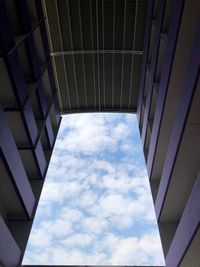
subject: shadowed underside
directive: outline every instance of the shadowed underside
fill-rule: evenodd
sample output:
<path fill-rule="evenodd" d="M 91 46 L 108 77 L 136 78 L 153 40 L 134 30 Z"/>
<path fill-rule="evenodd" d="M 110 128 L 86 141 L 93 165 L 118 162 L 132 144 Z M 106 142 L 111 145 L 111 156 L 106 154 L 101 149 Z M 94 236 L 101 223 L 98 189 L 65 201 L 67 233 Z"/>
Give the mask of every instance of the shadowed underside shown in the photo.
<path fill-rule="evenodd" d="M 54 267 L 52 266 L 57 267 L 164 267 L 162 266 L 147 266 L 145 265 L 146 266 L 133 265 L 135 266 L 131 265 L 119 265 L 121 266 L 117 265 L 45 265 L 45 267 Z M 44 265 L 22 265 L 22 267 L 44 267 Z"/>
<path fill-rule="evenodd" d="M 60 105 L 63 113 L 103 111 L 122 112 L 135 112 L 137 100 L 142 56 L 147 0 L 128 0 L 124 1 L 120 0 L 115 1 L 111 0 L 98 1 L 92 0 L 81 0 L 58 1 L 46 0 L 44 3 L 44 9 L 46 13 L 48 34 L 50 43 L 51 55 L 53 59 L 54 71 L 57 84 Z"/>

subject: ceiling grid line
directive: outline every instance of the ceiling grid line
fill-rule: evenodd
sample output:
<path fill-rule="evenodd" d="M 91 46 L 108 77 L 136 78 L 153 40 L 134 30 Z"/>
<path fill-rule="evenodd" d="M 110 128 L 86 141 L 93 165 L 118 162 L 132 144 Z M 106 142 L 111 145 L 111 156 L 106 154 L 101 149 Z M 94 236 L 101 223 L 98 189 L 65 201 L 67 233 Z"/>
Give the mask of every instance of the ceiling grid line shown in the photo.
<path fill-rule="evenodd" d="M 138 9 L 138 0 L 136 0 L 135 9 L 134 25 L 133 38 L 133 43 L 132 47 L 133 51 L 135 47 L 136 32 L 137 26 L 137 17 L 138 13 L 137 15 Z M 130 109 L 131 103 L 132 92 L 132 88 L 133 72 L 134 56 L 135 55 L 132 55 L 131 62 L 131 74 L 130 81 L 129 96 L 129 102 L 128 106 Z"/>
<path fill-rule="evenodd" d="M 65 51 L 53 52 L 52 51 L 51 56 L 57 57 L 55 56 L 60 56 L 64 55 L 69 56 L 73 54 L 75 55 L 88 54 L 118 54 L 135 55 L 143 55 L 143 51 L 141 50 L 114 50 L 104 49 L 100 49 L 98 50 L 71 50 Z"/>
<path fill-rule="evenodd" d="M 64 70 L 64 74 L 67 87 L 67 92 L 69 104 L 69 108 L 70 110 L 72 109 L 70 97 L 69 86 L 68 82 L 67 71 L 65 61 L 64 55 L 62 58 L 63 62 Z M 59 14 L 58 8 L 57 1 L 55 0 L 56 12 L 58 23 L 59 33 L 61 44 L 61 48 L 63 52 L 63 41 L 62 39 L 61 28 Z"/>
<path fill-rule="evenodd" d="M 99 78 L 100 74 L 99 61 L 99 54 L 97 54 L 97 83 L 98 87 L 99 99 L 99 111 L 101 111 L 101 100 L 100 85 L 100 76 Z M 96 26 L 97 30 L 96 28 L 97 32 L 97 50 L 99 50 L 99 24 L 98 19 L 99 17 L 98 14 L 99 16 L 98 11 L 98 0 L 96 0 Z"/>
<path fill-rule="evenodd" d="M 103 83 L 104 99 L 104 110 L 106 107 L 106 98 L 105 94 L 106 96 L 105 87 L 106 89 L 105 82 L 105 56 L 103 52 L 103 71 L 102 69 L 103 75 Z M 102 0 L 102 36 L 103 50 L 105 50 L 105 42 L 104 27 L 104 0 Z"/>
<path fill-rule="evenodd" d="M 63 109 L 63 105 L 60 91 L 60 85 L 59 83 L 57 70 L 55 66 L 56 66 L 55 60 L 54 56 L 50 55 L 52 56 L 52 62 L 54 74 L 56 82 L 57 89 L 57 93 L 59 101 L 61 108 L 62 109 Z M 49 20 L 47 12 L 46 2 L 45 1 L 41 4 L 43 4 L 43 8 L 45 16 L 46 19 L 45 24 L 47 28 L 47 33 L 49 41 L 50 51 L 53 51 L 52 37 L 51 37 L 49 24 Z"/>
<path fill-rule="evenodd" d="M 80 104 L 78 90 L 77 82 L 76 73 L 76 69 L 74 55 L 72 54 L 73 70 L 74 72 L 75 86 L 76 91 L 77 103 L 78 108 L 80 108 Z M 71 20 L 69 6 L 69 1 L 67 0 L 67 12 L 69 27 L 70 35 L 71 47 L 73 51 L 73 40 L 72 35 Z"/>
<path fill-rule="evenodd" d="M 122 54 L 122 64 L 121 79 L 121 85 L 120 100 L 120 110 L 122 107 L 123 91 L 123 87 L 124 75 L 124 54 Z M 123 30 L 123 49 L 124 51 L 125 44 L 125 40 L 126 24 L 126 0 L 124 2 L 124 15 Z"/>
<path fill-rule="evenodd" d="M 85 59 L 84 54 L 80 54 L 82 55 L 82 63 L 83 69 L 84 83 L 85 99 L 86 105 L 86 109 L 88 108 L 87 93 L 86 81 L 85 66 Z M 81 46 L 81 49 L 84 50 L 83 44 L 82 27 L 81 14 L 80 1 L 82 0 L 79 0 L 78 3 L 79 13 L 80 29 Z"/>
<path fill-rule="evenodd" d="M 94 52 L 92 55 L 93 74 L 94 90 L 94 98 L 95 108 L 97 108 L 97 104 L 96 89 L 96 84 L 95 71 L 95 67 Z M 91 31 L 91 35 L 92 47 L 94 50 L 94 44 L 93 29 L 92 14 L 92 0 L 90 0 L 90 19 Z"/>
<path fill-rule="evenodd" d="M 116 55 L 112 54 L 112 108 L 114 108 L 114 75 L 115 77 L 114 73 L 115 67 L 114 69 L 115 60 L 114 56 Z M 113 2 L 113 42 L 112 47 L 114 51 L 115 49 L 115 0 Z"/>

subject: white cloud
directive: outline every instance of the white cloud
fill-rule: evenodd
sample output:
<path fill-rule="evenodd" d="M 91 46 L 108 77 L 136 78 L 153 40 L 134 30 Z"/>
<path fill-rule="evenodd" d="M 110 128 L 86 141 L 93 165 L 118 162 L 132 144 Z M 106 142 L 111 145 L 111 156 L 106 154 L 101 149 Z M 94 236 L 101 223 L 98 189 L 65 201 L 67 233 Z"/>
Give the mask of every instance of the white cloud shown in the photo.
<path fill-rule="evenodd" d="M 91 235 L 84 233 L 80 233 L 82 234 L 74 234 L 69 236 L 61 242 L 64 246 L 73 247 L 85 247 L 91 244 L 94 239 L 94 236 L 90 234 Z"/>
<path fill-rule="evenodd" d="M 91 206 L 95 205 L 96 201 L 97 203 L 98 197 L 97 193 L 95 193 L 91 190 L 88 190 L 82 193 L 80 197 L 79 197 L 77 201 L 74 201 L 74 203 L 78 203 L 79 207 L 86 208 L 90 206 Z"/>
<path fill-rule="evenodd" d="M 159 238 L 155 226 L 155 218 L 146 171 L 143 164 L 143 157 L 137 153 L 141 150 L 138 142 L 136 122 L 132 115 L 113 114 L 109 116 L 105 114 L 83 114 L 83 115 L 64 116 L 61 127 L 41 198 L 24 263 L 31 264 L 67 264 L 81 265 L 120 264 L 126 265 L 143 264 L 162 264 L 162 256 Z M 145 233 L 140 233 L 143 228 Z"/>
<path fill-rule="evenodd" d="M 103 218 L 96 216 L 90 217 L 88 216 L 81 221 L 81 225 L 84 231 L 85 232 L 90 233 L 101 234 L 108 226 L 108 221 L 104 218 Z"/>
<path fill-rule="evenodd" d="M 73 223 L 75 222 L 79 222 L 84 216 L 82 212 L 78 209 L 72 208 L 64 207 L 60 209 L 59 214 L 60 218 L 62 218 L 62 220 Z"/>
<path fill-rule="evenodd" d="M 107 260 L 107 256 L 106 254 L 101 252 L 91 253 L 86 253 L 78 249 L 73 249 L 66 251 L 64 247 L 62 246 L 55 246 L 46 249 L 46 253 L 45 253 L 41 251 L 37 253 L 31 252 L 28 253 L 26 263 L 28 264 L 32 264 L 36 262 L 35 259 L 37 259 L 37 264 L 45 264 L 48 262 L 52 265 L 66 265 L 66 261 L 68 265 L 92 265 L 98 265 L 100 261 L 101 262 L 105 262 L 106 258 Z"/>
<path fill-rule="evenodd" d="M 106 150 L 111 150 L 115 149 L 116 144 L 116 140 L 109 134 L 110 130 L 109 126 L 105 124 L 104 116 L 91 116 L 91 114 L 85 114 L 83 115 L 76 115 L 70 116 L 63 122 L 62 128 L 68 127 L 68 132 L 62 131 L 63 135 L 61 139 L 57 141 L 57 149 L 68 151 L 75 153 L 80 153 L 80 152 L 84 153 L 89 154 Z"/>
<path fill-rule="evenodd" d="M 31 233 L 29 240 L 30 247 L 31 246 L 33 246 L 39 248 L 44 248 L 50 245 L 51 245 L 52 239 L 52 237 L 50 233 L 49 235 L 47 230 L 40 226 L 39 228 L 35 229 L 32 230 Z"/>
<path fill-rule="evenodd" d="M 79 195 L 82 190 L 87 189 L 87 185 L 82 184 L 78 182 L 73 181 L 57 182 L 48 182 L 48 180 L 44 186 L 44 187 L 41 198 L 41 204 L 39 205 L 48 205 L 51 203 L 57 203 L 61 204 L 67 199 L 75 197 Z"/>

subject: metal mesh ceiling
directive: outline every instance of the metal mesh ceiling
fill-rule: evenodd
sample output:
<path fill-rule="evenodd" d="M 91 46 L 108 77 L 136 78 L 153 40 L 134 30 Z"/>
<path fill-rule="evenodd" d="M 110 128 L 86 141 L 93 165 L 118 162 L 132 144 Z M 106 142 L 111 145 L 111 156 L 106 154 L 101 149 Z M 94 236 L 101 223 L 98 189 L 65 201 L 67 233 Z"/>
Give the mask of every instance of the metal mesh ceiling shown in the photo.
<path fill-rule="evenodd" d="M 51 52 L 54 68 L 54 72 L 57 83 L 61 109 L 63 113 L 86 112 L 100 111 L 134 112 L 136 108 L 143 48 L 147 1 L 143 0 L 72 0 L 45 0 L 44 5 Z"/>

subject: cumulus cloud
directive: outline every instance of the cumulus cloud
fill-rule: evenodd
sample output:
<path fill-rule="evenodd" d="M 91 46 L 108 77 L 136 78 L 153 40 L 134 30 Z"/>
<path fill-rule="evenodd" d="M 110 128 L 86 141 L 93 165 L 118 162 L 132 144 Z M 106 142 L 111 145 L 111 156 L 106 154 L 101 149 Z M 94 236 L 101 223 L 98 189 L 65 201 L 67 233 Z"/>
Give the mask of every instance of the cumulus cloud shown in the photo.
<path fill-rule="evenodd" d="M 153 256 L 152 258 L 152 253 L 154 254 L 159 253 L 159 245 L 158 247 L 159 242 L 158 235 L 154 232 L 152 233 L 147 235 L 143 235 L 143 236 L 139 238 L 133 237 L 127 237 L 123 238 L 117 237 L 109 237 L 108 243 L 106 245 L 108 244 L 112 252 L 110 260 L 110 264 L 117 265 L 123 265 L 126 261 L 126 264 L 131 265 L 133 261 L 134 262 L 137 262 L 138 258 L 141 258 L 140 263 L 141 264 L 148 264 L 151 262 L 152 265 L 160 263 L 159 262 L 159 257 Z M 146 251 L 146 253 L 143 252 Z"/>
<path fill-rule="evenodd" d="M 136 119 L 133 115 L 123 114 L 82 114 L 63 117 L 62 123 L 43 190 L 23 264 L 38 264 L 105 265 L 130 265 L 139 264 L 160 265 L 164 264 L 155 218 L 150 190 L 139 138 Z"/>
<path fill-rule="evenodd" d="M 107 150 L 113 151 L 113 149 L 116 149 L 116 139 L 112 138 L 110 134 L 111 130 L 109 125 L 105 124 L 104 116 L 91 116 L 91 114 L 77 115 L 75 119 L 72 116 L 64 121 L 61 130 L 62 138 L 58 139 L 57 144 L 56 143 L 58 149 L 66 150 L 66 151 L 79 153 L 81 152 L 87 154 L 91 154 L 95 152 L 101 152 Z M 64 130 L 68 127 L 68 131 Z"/>
<path fill-rule="evenodd" d="M 70 247 L 85 247 L 91 244 L 94 239 L 94 236 L 90 234 L 82 233 L 77 233 L 79 234 L 74 234 L 69 236 L 65 239 L 63 239 L 61 243 L 65 246 Z"/>

